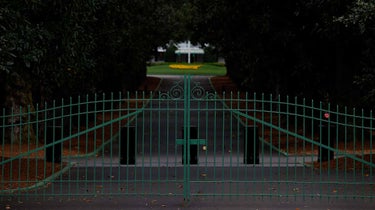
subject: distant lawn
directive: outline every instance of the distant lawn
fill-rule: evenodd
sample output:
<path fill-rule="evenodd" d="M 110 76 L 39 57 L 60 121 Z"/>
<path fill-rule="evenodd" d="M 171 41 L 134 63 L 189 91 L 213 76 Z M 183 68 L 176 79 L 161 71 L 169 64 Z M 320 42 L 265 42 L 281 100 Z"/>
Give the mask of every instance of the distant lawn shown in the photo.
<path fill-rule="evenodd" d="M 182 75 L 186 74 L 193 75 L 207 75 L 222 76 L 226 75 L 226 69 L 225 65 L 216 63 L 196 63 L 192 64 L 180 63 L 164 63 L 162 64 L 155 64 L 147 67 L 147 74 L 150 75 Z M 170 64 L 175 65 L 180 65 L 189 66 L 191 65 L 193 67 L 197 65 L 201 65 L 200 66 L 199 68 L 195 70 L 191 69 L 173 69 L 169 67 Z"/>

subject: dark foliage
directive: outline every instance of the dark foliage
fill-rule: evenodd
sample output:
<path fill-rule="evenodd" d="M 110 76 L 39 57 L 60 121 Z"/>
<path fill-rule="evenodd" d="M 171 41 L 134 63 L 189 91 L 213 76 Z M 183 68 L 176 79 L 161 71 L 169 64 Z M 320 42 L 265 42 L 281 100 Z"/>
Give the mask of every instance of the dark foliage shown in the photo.
<path fill-rule="evenodd" d="M 328 1 L 316 0 L 312 1 L 292 0 L 285 1 L 263 0 L 230 2 L 222 0 L 214 0 L 210 1 L 194 0 L 198 18 L 190 29 L 194 31 L 194 39 L 213 44 L 225 57 L 229 76 L 243 88 L 247 90 L 299 96 L 332 102 L 343 103 L 351 105 L 368 106 L 373 99 L 375 86 L 372 78 L 374 66 L 374 47 L 373 43 L 374 31 L 373 11 L 374 1 L 365 2 L 352 0 L 340 1 Z"/>

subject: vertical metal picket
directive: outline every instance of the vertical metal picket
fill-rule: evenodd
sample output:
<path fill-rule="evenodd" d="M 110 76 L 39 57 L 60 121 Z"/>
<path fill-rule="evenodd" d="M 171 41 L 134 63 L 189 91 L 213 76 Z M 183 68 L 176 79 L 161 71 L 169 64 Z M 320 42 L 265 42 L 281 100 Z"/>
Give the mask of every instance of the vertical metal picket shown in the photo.
<path fill-rule="evenodd" d="M 190 199 L 190 147 L 190 76 L 184 75 L 184 132 L 183 136 L 184 140 L 184 159 L 183 163 L 184 171 L 184 201 L 189 203 Z"/>
<path fill-rule="evenodd" d="M 299 100 L 290 101 L 288 95 L 285 100 L 279 95 L 276 99 L 272 96 L 231 93 L 219 95 L 211 93 L 212 89 L 200 84 L 203 79 L 185 75 L 177 81 L 168 81 L 165 91 L 140 97 L 137 92 L 124 98 L 119 93 L 119 99 L 103 94 L 100 101 L 95 94 L 93 103 L 87 95 L 85 100 L 73 100 L 71 96 L 68 103 L 61 99 L 61 106 L 45 104 L 43 109 L 27 107 L 27 114 L 23 108 L 14 108 L 8 111 L 3 108 L 0 118 L 0 201 L 10 197 L 22 200 L 32 198 L 46 200 L 55 197 L 62 200 L 78 197 L 117 196 L 143 196 L 147 199 L 153 196 L 165 196 L 182 200 L 187 205 L 201 197 L 211 197 L 215 200 L 235 197 L 288 200 L 288 198 L 319 199 L 375 198 L 373 191 L 375 165 L 373 161 L 375 132 L 373 111 L 368 118 L 363 110 L 334 109 L 313 102 L 298 104 Z M 51 170 L 42 166 L 48 164 L 45 157 L 46 149 L 59 144 L 63 145 L 61 160 L 56 162 L 57 158 L 51 157 Z M 320 149 L 335 152 L 335 161 L 322 163 L 318 161 Z M 38 185 L 21 189 L 19 185 L 35 182 L 31 175 L 39 175 L 43 178 L 50 176 L 50 170 L 54 177 L 39 181 Z M 31 170 L 32 165 L 24 167 L 27 180 L 21 180 L 22 171 L 14 168 L 20 168 L 22 158 L 29 163 L 35 162 L 35 172 Z M 329 137 L 334 131 L 334 146 L 322 144 L 320 136 Z M 324 134 L 319 124 L 336 125 L 335 129 Z M 121 151 L 126 151 L 125 159 L 133 158 L 132 164 L 121 164 Z M 26 142 L 28 150 L 18 155 L 18 151 Z M 322 113 L 332 113 L 332 118 L 322 119 Z M 121 137 L 134 140 L 131 145 L 125 141 L 120 142 Z M 42 143 L 49 139 L 55 140 L 54 145 Z M 52 137 L 48 139 L 48 126 L 52 127 Z M 124 128 L 127 132 L 114 134 Z M 35 132 L 35 146 L 33 142 L 32 132 Z M 61 166 L 67 167 L 59 174 Z M 126 149 L 121 149 L 121 145 L 127 145 Z M 133 128 L 134 132 L 129 133 L 129 128 Z M 64 127 L 56 131 L 60 124 Z M 252 158 L 251 164 L 245 164 Z M 194 159 L 200 161 L 190 162 Z"/>

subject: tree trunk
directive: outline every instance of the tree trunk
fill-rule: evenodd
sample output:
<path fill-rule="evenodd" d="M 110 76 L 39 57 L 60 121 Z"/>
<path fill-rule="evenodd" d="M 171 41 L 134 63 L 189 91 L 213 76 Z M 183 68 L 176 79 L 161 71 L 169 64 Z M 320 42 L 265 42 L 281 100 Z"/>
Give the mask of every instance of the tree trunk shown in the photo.
<path fill-rule="evenodd" d="M 29 114 L 29 112 L 33 112 L 35 110 L 32 101 L 32 91 L 30 85 L 26 83 L 24 79 L 20 75 L 16 73 L 12 73 L 8 78 L 5 85 L 5 102 L 4 100 L 5 113 L 8 117 L 7 116 L 5 120 L 5 124 L 9 126 L 5 129 L 5 134 L 2 138 L 3 143 L 20 143 L 24 142 L 35 143 L 36 139 L 34 129 L 32 124 L 30 123 L 34 117 L 34 114 Z M 1 123 L 3 123 L 3 119 Z"/>

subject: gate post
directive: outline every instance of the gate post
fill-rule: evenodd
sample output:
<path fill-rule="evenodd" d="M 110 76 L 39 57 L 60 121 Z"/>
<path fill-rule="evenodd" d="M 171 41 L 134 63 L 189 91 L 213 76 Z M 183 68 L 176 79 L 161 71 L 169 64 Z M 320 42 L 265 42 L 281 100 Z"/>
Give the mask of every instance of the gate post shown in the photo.
<path fill-rule="evenodd" d="M 190 164 L 198 164 L 198 154 L 197 156 L 198 149 L 198 145 L 196 144 L 190 144 Z M 198 139 L 198 130 L 196 126 L 191 126 L 190 129 L 190 138 L 189 140 L 188 138 L 187 141 L 190 141 L 190 139 L 197 139 Z M 184 154 L 185 150 L 183 145 L 182 147 L 182 164 L 186 164 L 185 160 L 184 159 Z M 184 132 L 185 130 L 183 126 L 182 130 L 182 134 L 183 136 L 185 135 Z M 189 157 L 189 155 L 186 156 Z"/>
<path fill-rule="evenodd" d="M 245 127 L 244 144 L 244 164 L 259 164 L 259 137 L 258 128 L 255 124 L 254 126 L 249 126 Z"/>
<path fill-rule="evenodd" d="M 120 132 L 121 136 L 120 141 L 120 164 L 133 165 L 135 164 L 135 153 L 136 149 L 135 144 L 135 126 L 125 126 L 127 127 L 122 127 Z"/>
<path fill-rule="evenodd" d="M 334 130 L 335 126 L 329 125 L 320 125 L 321 133 L 320 140 L 320 144 L 333 148 L 334 146 L 335 133 Z M 334 159 L 334 152 L 331 150 L 329 150 L 320 146 L 319 148 L 318 155 L 318 162 L 330 161 L 330 160 Z"/>
<path fill-rule="evenodd" d="M 60 163 L 62 158 L 62 143 L 58 143 L 56 144 L 54 143 L 57 139 L 58 140 L 62 139 L 62 126 L 47 126 L 46 136 L 45 141 L 46 139 L 45 145 L 49 144 L 53 143 L 54 144 L 51 146 L 46 147 L 46 151 L 45 156 L 46 161 L 49 162 Z"/>

